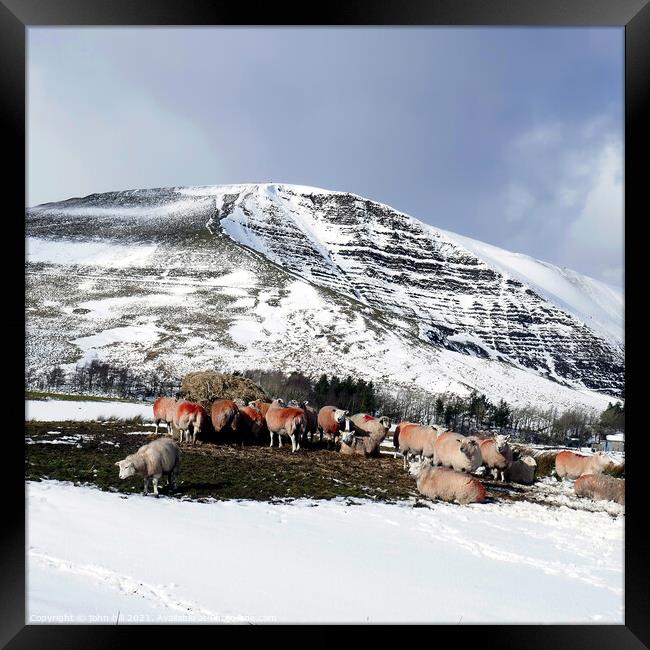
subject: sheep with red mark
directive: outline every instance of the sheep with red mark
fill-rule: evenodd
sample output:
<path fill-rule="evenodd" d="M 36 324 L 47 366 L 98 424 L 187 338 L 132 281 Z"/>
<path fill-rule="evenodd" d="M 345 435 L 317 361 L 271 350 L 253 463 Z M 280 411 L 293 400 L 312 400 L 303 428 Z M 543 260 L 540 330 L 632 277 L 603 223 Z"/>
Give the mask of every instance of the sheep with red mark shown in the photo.
<path fill-rule="evenodd" d="M 555 464 L 555 468 L 557 475 L 561 478 L 576 479 L 583 474 L 598 474 L 603 472 L 612 461 L 606 453 L 601 451 L 589 456 L 582 455 L 568 451 L 561 451 L 556 455 Z"/>
<path fill-rule="evenodd" d="M 505 475 L 507 470 L 513 462 L 513 451 L 509 444 L 509 440 L 510 436 L 502 435 L 498 435 L 494 438 L 488 438 L 479 440 L 479 442 L 483 466 L 486 468 L 486 476 L 488 472 L 498 480 L 505 481 Z"/>
<path fill-rule="evenodd" d="M 208 414 L 200 404 L 184 400 L 177 404 L 174 414 L 173 425 L 179 432 L 179 441 L 184 442 L 186 437 L 188 442 L 191 436 L 193 445 L 195 445 L 197 437 L 205 428 L 208 424 L 209 420 Z"/>
<path fill-rule="evenodd" d="M 273 447 L 274 434 L 278 434 L 278 446 L 282 448 L 282 435 L 286 435 L 290 437 L 292 445 L 292 453 L 300 449 L 300 441 L 303 437 L 307 429 L 307 420 L 304 411 L 298 408 L 284 407 L 284 403 L 282 399 L 276 399 L 271 404 L 266 414 L 265 419 L 270 435 L 270 447 Z"/>
<path fill-rule="evenodd" d="M 574 485 L 575 494 L 580 497 L 586 497 L 595 500 L 600 500 L 613 501 L 622 505 L 625 503 L 625 480 L 601 474 L 584 474 L 577 478 Z"/>
<path fill-rule="evenodd" d="M 215 434 L 219 437 L 223 438 L 236 433 L 237 431 L 240 418 L 240 410 L 236 403 L 232 400 L 226 399 L 218 399 L 213 402 L 211 406 L 211 421 Z"/>
<path fill-rule="evenodd" d="M 409 422 L 400 422 L 396 427 L 397 444 L 395 445 L 395 434 L 394 437 L 394 445 L 398 446 L 400 452 L 403 456 L 404 465 L 404 469 L 407 469 L 408 455 L 415 455 L 420 456 L 420 459 L 427 458 L 433 458 L 434 454 L 434 444 L 440 432 L 434 427 L 416 424 Z"/>
<path fill-rule="evenodd" d="M 472 473 L 476 471 L 482 464 L 482 459 L 480 447 L 478 441 L 472 437 L 467 437 L 454 432 L 446 432 L 439 435 L 434 444 L 434 465 L 439 466 L 449 467 L 455 470 Z"/>
<path fill-rule="evenodd" d="M 381 442 L 384 440 L 390 430 L 391 422 L 387 416 L 383 416 L 378 418 L 366 413 L 359 413 L 352 416 L 350 420 L 353 429 L 357 435 L 369 435 Z"/>
<path fill-rule="evenodd" d="M 512 463 L 506 470 L 505 475 L 507 481 L 512 482 L 526 484 L 532 484 L 534 480 L 537 463 L 535 459 L 531 456 L 524 456 L 513 461 Z"/>
<path fill-rule="evenodd" d="M 144 480 L 144 496 L 148 495 L 148 480 L 152 478 L 154 494 L 158 498 L 158 481 L 163 476 L 167 476 L 167 483 L 176 489 L 176 479 L 180 464 L 181 456 L 181 450 L 175 442 L 166 437 L 160 437 L 149 443 L 140 447 L 134 454 L 130 454 L 124 459 L 115 463 L 119 470 L 119 479 L 125 479 L 135 475 L 142 476 Z"/>
<path fill-rule="evenodd" d="M 456 502 L 460 504 L 481 503 L 486 499 L 486 489 L 478 479 L 466 473 L 447 468 L 433 467 L 424 462 L 421 469 L 417 475 L 417 488 L 420 493 L 433 500 L 439 499 L 448 502 Z"/>
<path fill-rule="evenodd" d="M 268 431 L 264 416 L 260 411 L 253 407 L 249 406 L 244 406 L 239 409 L 239 427 L 243 436 L 247 438 L 251 438 L 255 440 L 260 440 Z"/>
<path fill-rule="evenodd" d="M 339 441 L 341 433 L 349 429 L 349 421 L 347 418 L 349 412 L 332 405 L 322 406 L 318 413 L 317 420 L 317 427 L 320 434 L 320 441 L 326 440 L 328 447 L 331 441 L 335 444 Z"/>
<path fill-rule="evenodd" d="M 153 414 L 156 428 L 154 433 L 158 435 L 159 422 L 165 422 L 168 435 L 173 435 L 172 427 L 174 414 L 178 402 L 176 399 L 168 397 L 160 397 L 155 400 L 153 407 Z"/>
<path fill-rule="evenodd" d="M 254 408 L 261 412 L 264 417 L 265 417 L 268 410 L 271 405 L 270 401 L 269 403 L 259 399 L 249 402 L 249 406 Z"/>

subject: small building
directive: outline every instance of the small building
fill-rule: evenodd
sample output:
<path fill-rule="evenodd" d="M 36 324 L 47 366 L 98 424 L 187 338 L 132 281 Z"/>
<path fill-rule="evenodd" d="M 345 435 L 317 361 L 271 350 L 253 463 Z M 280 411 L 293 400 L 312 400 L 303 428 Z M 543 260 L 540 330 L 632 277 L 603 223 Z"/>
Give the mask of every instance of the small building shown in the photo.
<path fill-rule="evenodd" d="M 603 447 L 604 451 L 609 452 L 624 452 L 624 432 L 615 432 L 615 433 L 607 435 Z"/>

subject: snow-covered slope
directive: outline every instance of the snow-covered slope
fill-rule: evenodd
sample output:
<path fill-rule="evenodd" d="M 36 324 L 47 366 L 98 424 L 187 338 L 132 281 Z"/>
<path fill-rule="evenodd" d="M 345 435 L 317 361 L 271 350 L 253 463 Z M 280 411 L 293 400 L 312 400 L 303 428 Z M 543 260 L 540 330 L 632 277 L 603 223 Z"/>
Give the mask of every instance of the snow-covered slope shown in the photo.
<path fill-rule="evenodd" d="M 296 186 L 267 184 L 115 192 L 41 206 L 28 210 L 28 366 L 36 370 L 98 356 L 171 376 L 202 367 L 241 369 L 257 366 L 363 376 L 391 387 L 417 387 L 430 392 L 481 390 L 494 399 L 506 397 L 510 402 L 601 407 L 623 388 L 622 299 L 612 290 L 589 278 L 442 231 L 386 206 L 349 194 Z"/>

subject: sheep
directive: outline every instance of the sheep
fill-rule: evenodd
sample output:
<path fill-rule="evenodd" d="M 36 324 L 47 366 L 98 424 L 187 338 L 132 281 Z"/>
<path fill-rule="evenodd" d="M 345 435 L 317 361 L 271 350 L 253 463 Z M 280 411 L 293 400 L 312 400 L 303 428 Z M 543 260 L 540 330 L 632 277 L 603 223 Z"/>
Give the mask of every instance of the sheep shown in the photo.
<path fill-rule="evenodd" d="M 177 405 L 177 400 L 169 397 L 160 397 L 155 400 L 153 407 L 154 422 L 156 427 L 155 434 L 158 435 L 159 423 L 162 421 L 166 423 L 168 435 L 173 435 L 172 427 L 174 412 Z"/>
<path fill-rule="evenodd" d="M 177 404 L 173 420 L 173 426 L 179 430 L 179 441 L 183 442 L 186 436 L 189 443 L 190 429 L 192 436 L 192 444 L 195 445 L 197 436 L 207 424 L 209 420 L 208 415 L 204 408 L 199 404 L 184 400 Z"/>
<path fill-rule="evenodd" d="M 322 407 L 318 412 L 317 421 L 317 425 L 320 436 L 320 441 L 326 440 L 328 446 L 333 441 L 335 445 L 339 441 L 340 433 L 345 430 L 349 430 L 349 421 L 347 418 L 350 412 L 336 407 L 336 406 L 327 405 Z"/>
<path fill-rule="evenodd" d="M 364 457 L 376 457 L 380 455 L 380 446 L 381 442 L 379 439 L 369 435 L 360 436 L 356 435 L 352 432 L 346 432 L 341 439 L 340 453 L 344 455 L 360 455 Z"/>
<path fill-rule="evenodd" d="M 282 434 L 290 436 L 292 445 L 292 453 L 300 449 L 300 441 L 305 435 L 307 428 L 307 420 L 304 411 L 298 408 L 293 408 L 283 407 L 284 403 L 282 399 L 276 399 L 271 404 L 266 414 L 265 418 L 270 434 L 270 447 L 273 447 L 274 433 L 278 434 L 279 447 L 282 447 Z"/>
<path fill-rule="evenodd" d="M 525 484 L 532 484 L 534 481 L 534 477 L 537 465 L 537 463 L 532 456 L 524 456 L 513 461 L 512 464 L 506 469 L 505 473 L 507 481 Z"/>
<path fill-rule="evenodd" d="M 460 504 L 481 503 L 486 499 L 486 489 L 478 479 L 465 473 L 446 468 L 435 468 L 427 464 L 423 464 L 422 468 L 417 475 L 416 485 L 419 492 L 430 499 L 438 499 L 449 502 L 455 501 Z"/>
<path fill-rule="evenodd" d="M 612 461 L 605 452 L 600 451 L 590 456 L 584 456 L 568 451 L 561 451 L 556 455 L 555 464 L 555 471 L 560 478 L 576 479 L 583 474 L 600 474 Z"/>
<path fill-rule="evenodd" d="M 616 502 L 624 506 L 625 499 L 625 479 L 618 479 L 602 474 L 582 474 L 575 482 L 574 486 L 575 494 L 580 497 L 587 497 L 594 500 L 607 500 Z"/>
<path fill-rule="evenodd" d="M 399 447 L 400 454 L 402 452 L 404 463 L 404 469 L 407 469 L 408 456 L 411 454 L 419 455 L 421 459 L 425 457 L 430 458 L 434 457 L 434 444 L 439 434 L 438 430 L 435 427 L 416 424 L 408 422 L 401 422 L 396 429 L 397 445 L 395 442 L 395 435 L 393 439 L 393 444 Z"/>
<path fill-rule="evenodd" d="M 307 432 L 309 435 L 309 441 L 312 442 L 313 440 L 313 436 L 318 430 L 318 414 L 314 408 L 310 406 L 308 401 L 303 401 L 299 406 L 304 411 L 307 421 Z"/>
<path fill-rule="evenodd" d="M 271 404 L 260 399 L 258 399 L 253 401 L 249 402 L 249 406 L 255 408 L 262 413 L 263 416 L 265 416 Z"/>
<path fill-rule="evenodd" d="M 172 486 L 172 489 L 176 489 L 176 479 L 180 465 L 181 451 L 178 445 L 172 440 L 166 437 L 160 437 L 140 447 L 134 454 L 129 455 L 124 459 L 115 463 L 119 470 L 119 479 L 125 479 L 135 475 L 142 476 L 144 480 L 144 488 L 143 495 L 148 496 L 148 479 L 152 478 L 154 494 L 158 499 L 158 481 L 163 475 L 167 476 L 167 484 Z"/>
<path fill-rule="evenodd" d="M 358 413 L 350 418 L 353 430 L 359 435 L 369 435 L 381 442 L 385 439 L 390 429 L 391 423 L 389 417 L 385 416 L 377 418 L 366 413 Z"/>
<path fill-rule="evenodd" d="M 236 433 L 240 418 L 240 410 L 234 401 L 226 399 L 218 399 L 213 402 L 211 406 L 211 421 L 214 431 L 217 436 L 225 437 L 227 434 Z"/>
<path fill-rule="evenodd" d="M 265 419 L 261 412 L 253 407 L 249 406 L 244 406 L 239 409 L 239 427 L 244 437 L 249 437 L 258 440 L 268 431 Z"/>
<path fill-rule="evenodd" d="M 495 478 L 504 482 L 506 471 L 513 462 L 513 453 L 512 449 L 508 443 L 510 436 L 501 435 L 497 435 L 494 439 L 488 438 L 479 441 L 480 448 L 483 464 L 486 469 L 490 471 L 492 475 L 496 474 Z"/>
<path fill-rule="evenodd" d="M 452 469 L 470 473 L 475 471 L 482 465 L 482 459 L 480 447 L 476 439 L 452 432 L 446 432 L 439 435 L 434 444 L 434 465 L 438 466 L 451 467 Z"/>

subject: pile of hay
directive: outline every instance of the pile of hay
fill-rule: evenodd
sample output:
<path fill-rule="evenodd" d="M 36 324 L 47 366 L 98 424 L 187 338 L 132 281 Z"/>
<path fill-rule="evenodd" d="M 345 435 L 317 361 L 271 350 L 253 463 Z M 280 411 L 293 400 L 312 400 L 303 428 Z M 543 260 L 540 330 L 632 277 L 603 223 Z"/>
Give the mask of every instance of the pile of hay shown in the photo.
<path fill-rule="evenodd" d="M 246 403 L 258 399 L 269 401 L 264 391 L 251 380 L 241 376 L 221 373 L 214 371 L 200 371 L 187 374 L 182 380 L 180 392 L 180 397 L 200 404 L 209 411 L 212 403 L 217 399 L 243 399 Z"/>

